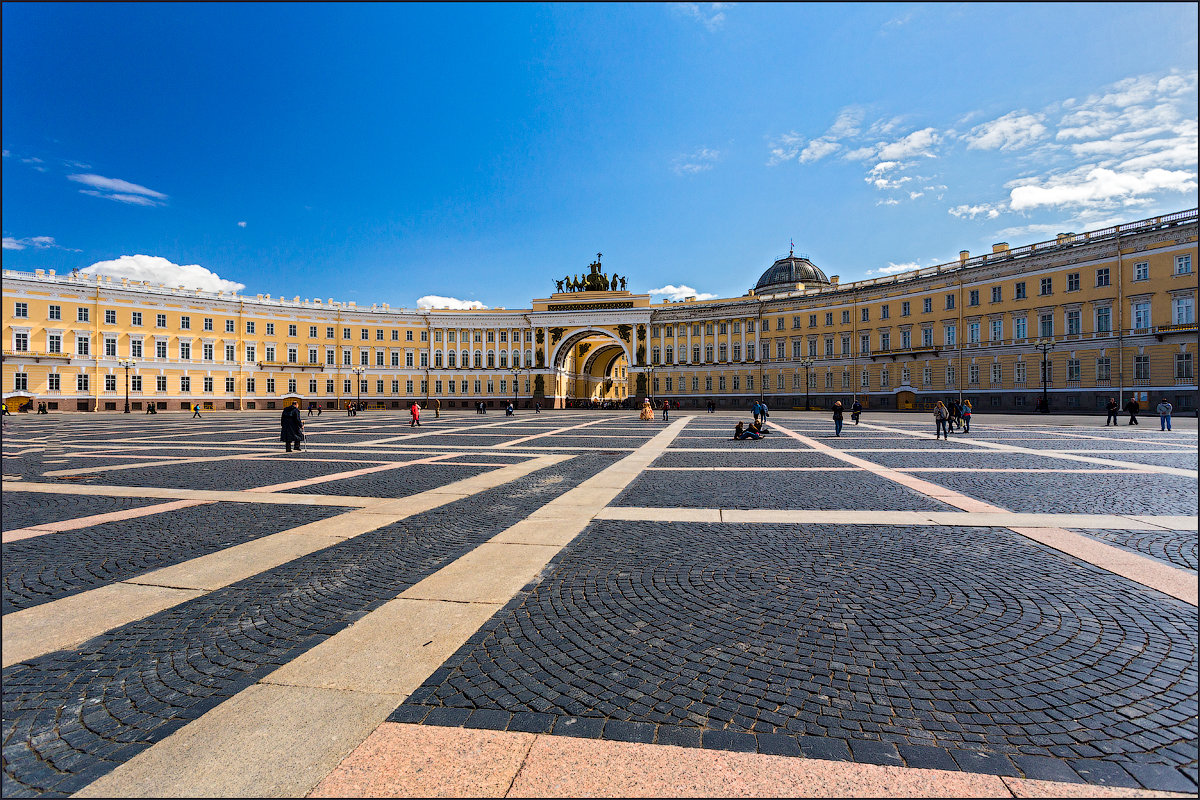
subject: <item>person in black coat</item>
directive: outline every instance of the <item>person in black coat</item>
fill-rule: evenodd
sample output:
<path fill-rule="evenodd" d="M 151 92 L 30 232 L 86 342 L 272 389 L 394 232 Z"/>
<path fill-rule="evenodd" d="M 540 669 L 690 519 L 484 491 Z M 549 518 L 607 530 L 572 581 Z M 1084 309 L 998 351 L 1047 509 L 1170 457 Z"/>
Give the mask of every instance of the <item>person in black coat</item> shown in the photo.
<path fill-rule="evenodd" d="M 293 403 L 285 408 L 281 416 L 281 439 L 285 444 L 287 452 L 292 452 L 294 442 L 298 448 L 303 439 L 303 424 L 297 404 Z"/>

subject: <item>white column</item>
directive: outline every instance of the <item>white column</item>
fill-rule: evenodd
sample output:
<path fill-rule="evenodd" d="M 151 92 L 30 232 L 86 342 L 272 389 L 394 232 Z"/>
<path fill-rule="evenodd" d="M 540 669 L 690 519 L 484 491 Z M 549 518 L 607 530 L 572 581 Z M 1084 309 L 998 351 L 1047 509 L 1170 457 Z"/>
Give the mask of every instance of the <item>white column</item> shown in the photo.
<path fill-rule="evenodd" d="M 687 341 L 686 345 L 687 349 L 687 354 L 685 360 L 689 365 L 692 365 L 692 337 L 693 323 L 689 322 L 687 325 Z"/>
<path fill-rule="evenodd" d="M 746 351 L 747 341 L 746 333 L 747 320 L 739 320 L 739 324 L 741 329 L 741 359 L 744 363 L 747 359 Z"/>

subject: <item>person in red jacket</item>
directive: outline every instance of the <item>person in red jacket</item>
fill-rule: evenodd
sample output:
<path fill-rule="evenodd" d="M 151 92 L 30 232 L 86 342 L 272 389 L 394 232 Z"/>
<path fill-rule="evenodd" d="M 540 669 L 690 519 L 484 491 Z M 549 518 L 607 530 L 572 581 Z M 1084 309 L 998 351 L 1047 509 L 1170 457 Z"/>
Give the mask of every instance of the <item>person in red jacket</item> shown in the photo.
<path fill-rule="evenodd" d="M 420 427 L 420 408 L 417 402 L 414 401 L 410 410 L 411 416 L 410 427 Z"/>

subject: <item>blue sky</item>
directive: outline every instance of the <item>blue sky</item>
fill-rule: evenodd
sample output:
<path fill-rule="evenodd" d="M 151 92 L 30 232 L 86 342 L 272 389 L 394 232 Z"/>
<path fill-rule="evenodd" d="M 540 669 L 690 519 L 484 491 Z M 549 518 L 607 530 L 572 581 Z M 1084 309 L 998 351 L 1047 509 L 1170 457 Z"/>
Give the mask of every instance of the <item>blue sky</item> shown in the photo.
<path fill-rule="evenodd" d="M 3 8 L 3 265 L 13 270 L 89 268 L 194 285 L 230 280 L 251 292 L 413 305 L 427 295 L 518 308 L 552 291 L 553 280 L 581 272 L 600 250 L 606 269 L 628 276 L 630 290 L 737 296 L 793 241 L 828 273 L 850 280 L 953 260 L 961 248 L 981 253 L 1000 240 L 1015 245 L 1197 205 L 1197 12 L 1195 4 L 685 4 L 616 5 L 10 4 Z"/>

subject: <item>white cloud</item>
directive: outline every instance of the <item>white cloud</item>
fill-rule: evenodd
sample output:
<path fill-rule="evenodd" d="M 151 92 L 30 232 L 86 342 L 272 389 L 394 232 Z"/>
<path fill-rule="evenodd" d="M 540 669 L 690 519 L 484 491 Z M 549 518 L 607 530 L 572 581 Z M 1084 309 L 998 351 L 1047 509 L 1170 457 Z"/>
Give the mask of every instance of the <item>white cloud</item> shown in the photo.
<path fill-rule="evenodd" d="M 895 198 L 887 198 L 877 201 L 876 204 L 878 206 L 893 206 L 898 205 L 900 201 Z"/>
<path fill-rule="evenodd" d="M 715 164 L 720 158 L 720 152 L 706 148 L 702 148 L 689 155 L 678 155 L 673 162 L 673 171 L 678 175 L 689 175 L 694 174 L 712 169 Z"/>
<path fill-rule="evenodd" d="M 767 163 L 768 166 L 773 166 L 796 157 L 805 141 L 804 137 L 799 136 L 794 130 L 767 142 L 770 149 L 770 157 Z"/>
<path fill-rule="evenodd" d="M 988 204 L 970 205 L 964 204 L 952 208 L 948 210 L 950 214 L 960 218 L 966 217 L 971 219 L 984 214 L 988 220 L 998 217 L 1000 213 L 999 207 Z"/>
<path fill-rule="evenodd" d="M 676 3 L 674 7 L 682 15 L 701 23 L 709 32 L 714 32 L 722 26 L 726 18 L 723 9 L 735 5 L 731 3 L 689 3 Z"/>
<path fill-rule="evenodd" d="M 885 160 L 898 160 L 915 156 L 934 157 L 932 150 L 941 142 L 941 138 L 934 128 L 928 127 L 911 133 L 897 141 L 887 144 L 882 144 L 878 151 L 878 157 Z"/>
<path fill-rule="evenodd" d="M 911 262 L 899 264 L 890 262 L 887 266 L 869 270 L 865 274 L 869 276 L 878 275 L 890 275 L 920 269 L 921 265 L 916 262 Z"/>
<path fill-rule="evenodd" d="M 489 307 L 478 301 L 469 301 L 461 300 L 457 298 L 433 295 L 429 295 L 418 298 L 417 303 L 417 308 L 422 308 L 426 309 L 435 308 L 444 308 L 458 310 L 486 309 Z"/>
<path fill-rule="evenodd" d="M 78 249 L 66 248 L 59 245 L 53 237 L 45 236 L 39 236 L 19 239 L 7 236 L 3 238 L 3 249 L 10 250 L 22 250 L 31 247 L 37 249 L 59 249 L 71 252 L 82 252 Z"/>
<path fill-rule="evenodd" d="M 719 296 L 715 294 L 705 293 L 699 293 L 694 289 L 685 285 L 681 285 L 677 286 L 669 284 L 663 287 L 649 290 L 649 295 L 663 296 L 672 301 L 678 301 L 686 298 L 693 297 L 697 300 L 705 300 L 717 298 Z"/>
<path fill-rule="evenodd" d="M 243 229 L 247 227 L 247 222 L 245 221 L 239 221 L 237 224 L 238 227 L 243 228 Z"/>
<path fill-rule="evenodd" d="M 1049 178 L 1044 185 L 1025 185 L 1012 189 L 1010 195 L 1010 208 L 1018 211 L 1047 206 L 1058 206 L 1108 204 L 1116 201 L 1126 205 L 1139 202 L 1146 195 L 1160 191 L 1182 192 L 1193 191 L 1198 187 L 1195 174 L 1182 171 L 1170 171 L 1155 167 L 1143 173 L 1131 172 L 1116 172 L 1110 169 L 1094 168 L 1082 175 L 1074 174 Z"/>
<path fill-rule="evenodd" d="M 841 149 L 841 145 L 836 142 L 825 139 L 817 139 L 809 143 L 800 154 L 799 159 L 800 163 L 808 163 L 819 160 L 824 157 Z"/>
<path fill-rule="evenodd" d="M 163 205 L 168 198 L 166 194 L 123 180 L 92 174 L 71 174 L 67 179 L 93 188 L 79 191 L 85 194 L 124 203 L 147 206 Z"/>
<path fill-rule="evenodd" d="M 824 137 L 828 139 L 841 139 L 858 135 L 864 115 L 864 110 L 856 106 L 851 106 L 842 109 Z"/>
<path fill-rule="evenodd" d="M 1028 146 L 1046 136 L 1047 128 L 1043 123 L 1041 116 L 1022 111 L 1013 111 L 994 120 L 974 127 L 964 137 L 968 144 L 968 149 L 994 150 L 1008 151 Z"/>
<path fill-rule="evenodd" d="M 148 281 L 153 284 L 163 284 L 170 287 L 180 286 L 207 291 L 239 291 L 245 288 L 244 284 L 223 279 L 211 271 L 199 265 L 177 265 L 165 258 L 145 255 L 126 255 L 113 260 L 97 262 L 81 270 L 83 274 L 99 274 L 139 281 Z"/>

